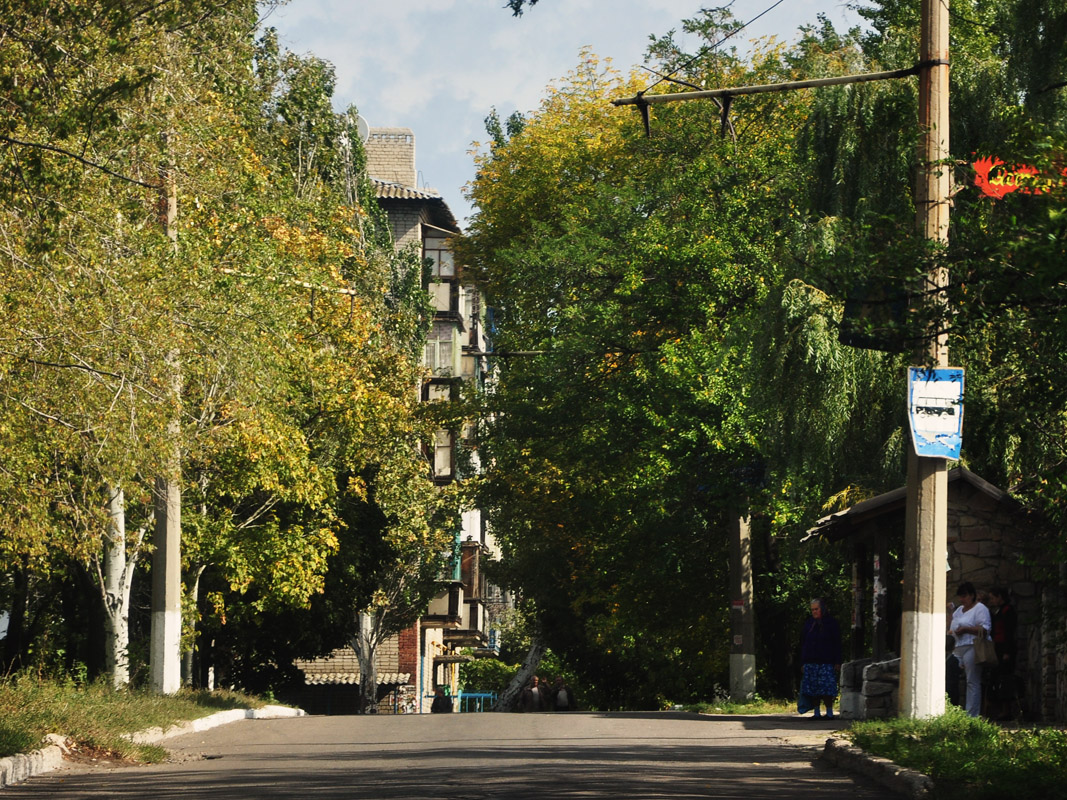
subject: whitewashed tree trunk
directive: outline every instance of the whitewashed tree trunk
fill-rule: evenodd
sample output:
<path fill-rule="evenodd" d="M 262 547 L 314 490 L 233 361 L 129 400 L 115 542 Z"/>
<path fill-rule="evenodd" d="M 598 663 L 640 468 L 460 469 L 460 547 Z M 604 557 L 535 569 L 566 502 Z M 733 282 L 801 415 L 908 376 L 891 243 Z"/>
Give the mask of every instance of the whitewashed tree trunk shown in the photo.
<path fill-rule="evenodd" d="M 98 578 L 105 615 L 105 666 L 114 688 L 121 689 L 128 685 L 130 678 L 129 649 L 129 609 L 134 571 L 141 552 L 146 527 L 140 527 L 131 540 L 126 530 L 124 489 L 110 485 L 107 489 L 108 503 L 108 528 L 103 539 L 102 567 L 98 562 Z"/>
<path fill-rule="evenodd" d="M 493 709 L 495 711 L 514 711 L 521 700 L 523 691 L 535 673 L 547 648 L 539 637 L 535 637 L 527 654 L 520 668 L 507 687 L 499 697 Z"/>
<path fill-rule="evenodd" d="M 181 628 L 181 449 L 179 440 L 181 424 L 177 414 L 167 425 L 167 437 L 170 451 L 164 473 L 157 477 L 154 495 L 156 524 L 153 556 L 152 619 L 150 646 L 150 685 L 159 694 L 173 694 L 181 687 L 181 655 L 180 650 Z M 174 177 L 176 171 L 170 151 L 170 134 L 163 136 L 164 156 L 160 185 L 164 230 L 177 253 L 178 194 Z M 180 402 L 183 382 L 179 350 L 173 349 L 164 356 L 171 383 L 169 390 L 176 409 Z"/>
<path fill-rule="evenodd" d="M 363 612 L 358 615 L 358 630 L 353 642 L 353 648 L 356 653 L 360 669 L 360 713 L 364 714 L 371 713 L 376 701 L 378 688 L 376 654 L 381 628 L 381 613 Z"/>

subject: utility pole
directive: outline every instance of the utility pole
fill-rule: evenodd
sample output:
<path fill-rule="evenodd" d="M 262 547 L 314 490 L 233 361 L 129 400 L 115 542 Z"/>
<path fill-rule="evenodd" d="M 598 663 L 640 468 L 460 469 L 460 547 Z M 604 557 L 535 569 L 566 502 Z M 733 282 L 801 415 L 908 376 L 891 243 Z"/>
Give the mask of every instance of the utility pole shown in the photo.
<path fill-rule="evenodd" d="M 180 657 L 181 617 L 181 471 L 180 424 L 177 408 L 180 403 L 182 384 L 179 351 L 173 348 L 164 358 L 171 383 L 168 389 L 175 407 L 174 417 L 167 425 L 167 445 L 170 449 L 163 475 L 157 478 L 154 491 L 155 529 L 152 569 L 151 626 L 149 675 L 152 690 L 161 694 L 173 694 L 181 688 Z M 165 163 L 161 173 L 160 195 L 161 221 L 176 253 L 177 249 L 177 224 L 178 200 L 169 140 L 166 134 L 163 141 Z"/>
<path fill-rule="evenodd" d="M 730 654 L 730 695 L 732 700 L 740 702 L 751 699 L 755 693 L 756 661 L 754 642 L 755 634 L 751 561 L 751 531 L 749 518 L 739 517 L 735 523 L 736 527 L 730 539 L 730 562 L 732 599 L 731 618 L 732 644 Z"/>
<path fill-rule="evenodd" d="M 947 465 L 945 459 L 920 457 L 909 447 L 907 470 L 900 702 L 900 715 L 911 718 L 939 716 L 945 709 L 945 616 L 946 607 L 945 562 L 947 550 Z M 921 172 L 916 187 L 917 221 L 927 240 L 936 246 L 947 244 L 950 206 L 949 125 L 949 19 L 948 0 L 922 0 L 920 75 Z M 919 357 L 920 365 L 948 367 L 947 337 L 942 324 L 945 315 L 934 313 L 930 341 Z M 944 304 L 948 277 L 946 267 L 936 263 L 925 277 L 922 297 L 935 308 Z"/>

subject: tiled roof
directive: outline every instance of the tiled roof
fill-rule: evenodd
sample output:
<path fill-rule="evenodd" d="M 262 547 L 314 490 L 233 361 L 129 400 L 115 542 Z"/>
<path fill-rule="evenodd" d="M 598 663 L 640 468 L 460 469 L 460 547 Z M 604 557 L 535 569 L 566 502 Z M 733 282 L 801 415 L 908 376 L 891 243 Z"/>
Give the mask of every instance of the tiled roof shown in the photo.
<path fill-rule="evenodd" d="M 325 675 L 305 675 L 305 685 L 358 685 L 360 681 L 360 673 L 340 673 Z M 410 673 L 378 673 L 378 685 L 404 685 L 410 683 Z"/>
<path fill-rule="evenodd" d="M 441 195 L 432 189 L 422 190 L 401 185 L 397 183 L 385 181 L 375 178 L 371 178 L 377 198 L 395 199 L 443 201 Z"/>
<path fill-rule="evenodd" d="M 306 685 L 316 685 L 358 684 L 360 680 L 360 670 L 357 655 L 351 647 L 343 647 L 334 650 L 329 656 L 308 660 L 296 659 L 293 664 L 304 673 Z M 397 671 L 397 660 L 396 639 L 389 639 L 379 647 L 377 660 L 379 665 L 387 670 L 378 673 L 378 683 L 384 685 L 409 683 L 410 674 Z"/>
<path fill-rule="evenodd" d="M 380 201 L 415 201 L 424 203 L 431 217 L 433 224 L 447 231 L 460 232 L 459 225 L 449 207 L 441 195 L 431 189 L 419 189 L 371 177 L 371 181 L 375 190 L 376 198 Z"/>

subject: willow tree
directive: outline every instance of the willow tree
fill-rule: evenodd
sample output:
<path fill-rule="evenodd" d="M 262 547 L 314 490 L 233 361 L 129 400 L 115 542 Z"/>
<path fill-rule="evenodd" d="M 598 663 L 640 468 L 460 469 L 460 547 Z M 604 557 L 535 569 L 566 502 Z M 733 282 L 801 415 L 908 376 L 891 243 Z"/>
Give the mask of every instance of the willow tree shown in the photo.
<path fill-rule="evenodd" d="M 522 129 L 484 152 L 470 196 L 478 210 L 462 249 L 494 305 L 499 350 L 542 351 L 542 356 L 504 359 L 493 409 L 497 415 L 486 431 L 487 499 L 493 524 L 504 540 L 509 578 L 537 606 L 549 645 L 581 663 L 588 679 L 617 697 L 648 702 L 656 691 L 675 697 L 708 696 L 725 672 L 728 636 L 727 534 L 737 517 L 763 502 L 763 412 L 753 400 L 757 389 L 748 381 L 748 344 L 772 288 L 780 281 L 784 232 L 792 225 L 796 175 L 788 131 L 805 118 L 805 98 L 737 103 L 724 121 L 717 108 L 683 103 L 655 109 L 647 139 L 638 114 L 612 108 L 609 101 L 647 87 L 637 76 L 622 78 L 586 53 L 580 67 L 550 92 Z M 681 82 L 715 85 L 781 81 L 792 73 L 782 49 L 770 47 L 746 61 L 729 52 L 686 56 L 667 38 L 654 50 Z M 691 26 L 712 41 L 725 22 L 711 13 Z"/>

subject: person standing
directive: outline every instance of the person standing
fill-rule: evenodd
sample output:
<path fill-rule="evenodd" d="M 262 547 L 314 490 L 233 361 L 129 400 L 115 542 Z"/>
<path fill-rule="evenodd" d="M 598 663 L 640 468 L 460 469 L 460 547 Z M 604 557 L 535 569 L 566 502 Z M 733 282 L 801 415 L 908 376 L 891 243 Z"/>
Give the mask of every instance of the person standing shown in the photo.
<path fill-rule="evenodd" d="M 435 696 L 431 705 L 431 713 L 453 713 L 453 705 L 452 698 L 446 694 L 441 686 L 435 687 Z"/>
<path fill-rule="evenodd" d="M 529 684 L 523 693 L 522 710 L 526 712 L 538 712 L 544 710 L 546 706 L 546 693 L 548 688 L 546 683 L 542 682 L 538 675 L 534 675 L 531 679 Z"/>
<path fill-rule="evenodd" d="M 575 699 L 571 689 L 562 676 L 558 676 L 553 687 L 551 695 L 552 706 L 552 710 L 557 711 L 571 711 L 576 709 Z"/>
<path fill-rule="evenodd" d="M 982 690 L 982 667 L 975 662 L 974 643 L 977 636 L 986 636 L 991 629 L 991 618 L 987 607 L 977 601 L 977 595 L 973 584 L 965 581 L 958 586 L 957 593 L 958 604 L 953 612 L 948 631 L 954 636 L 956 643 L 953 654 L 963 668 L 966 686 L 964 708 L 971 717 L 978 717 L 981 712 Z"/>
<path fill-rule="evenodd" d="M 821 718 L 820 703 L 825 705 L 827 719 L 834 719 L 833 704 L 838 692 L 838 675 L 841 663 L 841 637 L 839 623 L 829 614 L 824 598 L 814 598 L 810 604 L 811 617 L 804 624 L 801 635 L 801 652 L 802 674 L 798 710 L 802 713 L 811 707 L 815 708 L 813 718 Z"/>
<path fill-rule="evenodd" d="M 1013 710 L 1017 701 L 1015 674 L 1017 654 L 1018 621 L 1016 611 L 1011 603 L 1008 590 L 1002 587 L 994 587 L 989 590 L 989 597 L 993 612 L 991 624 L 992 639 L 997 657 L 997 663 L 993 678 L 992 696 L 995 718 L 999 720 L 1011 719 Z"/>

